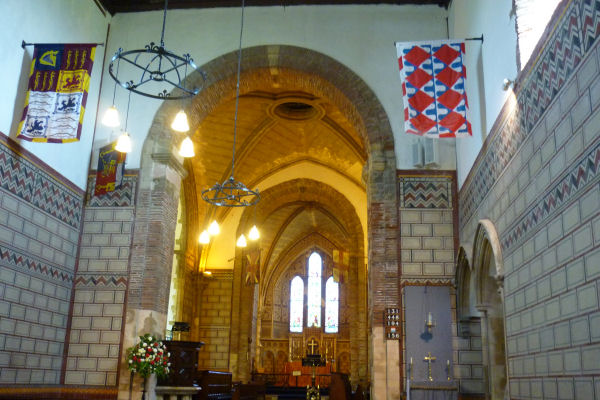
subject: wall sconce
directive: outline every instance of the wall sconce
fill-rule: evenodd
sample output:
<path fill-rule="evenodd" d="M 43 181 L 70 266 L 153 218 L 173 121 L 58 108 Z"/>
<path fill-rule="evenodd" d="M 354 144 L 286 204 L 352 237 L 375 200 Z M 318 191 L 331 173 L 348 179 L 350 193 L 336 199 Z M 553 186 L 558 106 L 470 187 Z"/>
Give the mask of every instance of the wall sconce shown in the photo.
<path fill-rule="evenodd" d="M 425 323 L 425 327 L 426 325 L 427 332 L 431 333 L 432 328 L 436 325 L 435 324 L 433 320 L 433 317 L 432 312 L 428 312 L 427 317 Z"/>
<path fill-rule="evenodd" d="M 507 78 L 504 78 L 502 86 L 503 90 L 504 91 L 508 91 L 509 88 L 514 88 L 515 81 Z"/>

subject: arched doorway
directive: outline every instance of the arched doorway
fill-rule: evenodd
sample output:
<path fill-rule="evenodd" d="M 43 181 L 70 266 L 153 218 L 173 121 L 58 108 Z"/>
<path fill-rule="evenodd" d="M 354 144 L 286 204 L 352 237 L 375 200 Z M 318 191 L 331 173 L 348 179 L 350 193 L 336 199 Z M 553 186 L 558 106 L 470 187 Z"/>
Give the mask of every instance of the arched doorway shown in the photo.
<path fill-rule="evenodd" d="M 242 65 L 239 147 L 240 166 L 236 165 L 236 178 L 264 190 L 290 179 L 290 172 L 305 174 L 291 176 L 297 178 L 313 177 L 322 184 L 336 188 L 342 180 L 360 196 L 345 194 L 358 214 L 363 233 L 361 247 L 370 251 L 360 256 L 358 263 L 364 274 L 363 283 L 373 292 L 384 289 L 385 282 L 374 278 L 397 268 L 396 246 L 367 246 L 367 240 L 395 243 L 397 215 L 395 180 L 395 160 L 393 135 L 385 111 L 371 90 L 355 73 L 326 55 L 298 47 L 271 45 L 245 49 Z M 209 209 L 199 198 L 200 190 L 226 178 L 230 172 L 231 129 L 219 125 L 216 115 L 227 115 L 230 123 L 233 115 L 236 53 L 231 52 L 200 67 L 210 76 L 205 88 L 187 107 L 198 156 L 183 167 L 172 151 L 181 139 L 172 135 L 165 122 L 174 112 L 172 104 L 164 103 L 156 115 L 143 149 L 140 179 L 140 215 L 160 215 L 166 226 L 175 210 L 181 185 L 186 201 L 188 235 L 197 235 L 202 225 L 212 218 L 222 219 L 231 231 L 237 231 L 243 212 Z M 195 244 L 196 240 L 187 240 L 186 267 L 193 272 L 198 272 L 198 265 L 226 267 L 235 265 L 231 294 L 238 304 L 232 304 L 228 346 L 229 358 L 227 366 L 237 379 L 247 379 L 250 371 L 249 349 L 251 345 L 247 338 L 240 339 L 241 327 L 251 326 L 256 316 L 248 305 L 254 304 L 255 291 L 242 285 L 239 254 L 212 252 L 222 245 L 235 252 L 232 242 L 214 242 L 208 255 Z M 356 349 L 367 361 L 358 366 L 358 376 L 369 376 L 378 397 L 385 397 L 386 390 L 398 391 L 399 383 L 380 369 L 369 368 L 374 354 L 385 354 L 383 331 L 376 322 L 384 308 L 383 299 L 370 297 L 365 292 L 357 303 L 357 313 L 373 328 L 361 332 L 370 345 Z M 303 119 L 313 124 L 306 132 L 328 132 L 322 135 L 289 135 L 303 130 L 297 126 L 290 130 L 299 111 Z M 268 160 L 260 150 L 260 141 L 270 138 L 279 138 L 269 149 L 282 154 L 275 159 Z M 144 264 L 132 264 L 132 272 L 143 274 Z M 300 136 L 311 146 L 300 147 L 293 141 Z M 160 259 L 163 264 L 151 267 L 168 271 L 167 260 Z M 283 118 L 288 120 L 286 129 L 276 130 Z M 152 202 L 160 192 L 166 199 L 162 202 Z M 188 76 L 189 81 L 200 79 L 199 72 Z M 332 140 L 327 146 L 318 141 L 326 137 Z M 182 182 L 173 172 L 188 176 Z M 146 253 L 164 251 L 146 248 Z M 195 296 L 194 291 L 186 291 L 185 296 Z M 155 304 L 155 310 L 162 310 L 161 304 Z"/>
<path fill-rule="evenodd" d="M 503 284 L 504 272 L 499 238 L 492 222 L 488 220 L 481 220 L 476 231 L 473 250 L 473 269 L 475 273 L 476 307 L 481 314 L 481 323 L 483 358 L 486 392 L 486 398 L 494 399 L 504 399 L 508 391 L 506 352 L 505 340 L 506 336 L 505 329 Z"/>

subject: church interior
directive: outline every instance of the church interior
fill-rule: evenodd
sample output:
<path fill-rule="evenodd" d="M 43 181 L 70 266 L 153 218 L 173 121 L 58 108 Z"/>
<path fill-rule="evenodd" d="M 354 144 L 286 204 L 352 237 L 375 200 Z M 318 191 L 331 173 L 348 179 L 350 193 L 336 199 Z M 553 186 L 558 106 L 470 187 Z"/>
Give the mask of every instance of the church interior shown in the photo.
<path fill-rule="evenodd" d="M 600 0 L 52 0 L 3 0 L 0 50 L 3 60 L 0 106 L 0 399 L 140 399 L 286 400 L 515 399 L 600 399 Z M 469 136 L 432 138 L 409 133 L 396 44 L 451 40 L 462 42 Z M 75 140 L 23 139 L 24 108 L 33 108 L 28 90 L 38 44 L 96 43 Z M 126 76 L 160 76 L 148 64 L 140 66 L 120 55 L 137 48 L 144 54 L 156 44 L 183 58 L 178 84 L 152 98 Z M 172 368 L 167 377 L 131 372 L 131 349 L 145 333 L 166 342 Z M 224 182 L 242 183 L 251 200 L 232 204 L 213 193 Z M 113 185 L 101 185 L 107 146 L 112 152 Z M 120 126 L 105 126 L 102 115 L 113 105 L 120 112 Z M 182 133 L 171 122 L 180 109 L 188 115 L 189 129 Z M 129 152 L 115 150 L 125 131 L 132 145 Z M 178 151 L 185 141 L 191 141 L 193 155 Z"/>

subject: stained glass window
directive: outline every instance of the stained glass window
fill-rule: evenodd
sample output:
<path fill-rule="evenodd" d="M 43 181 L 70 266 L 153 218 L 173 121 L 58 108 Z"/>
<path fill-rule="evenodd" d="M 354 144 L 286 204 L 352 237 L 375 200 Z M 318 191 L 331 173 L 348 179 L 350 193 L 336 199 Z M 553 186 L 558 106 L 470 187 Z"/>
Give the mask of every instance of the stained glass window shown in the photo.
<path fill-rule="evenodd" d="M 339 287 L 338 283 L 333 280 L 333 277 L 331 277 L 327 280 L 325 289 L 326 291 L 325 324 L 325 333 L 338 333 L 338 327 L 339 295 Z"/>
<path fill-rule="evenodd" d="M 304 284 L 303 279 L 297 276 L 291 280 L 290 297 L 290 332 L 302 332 L 303 318 L 303 300 Z"/>
<path fill-rule="evenodd" d="M 309 258 L 308 273 L 307 308 L 307 327 L 321 327 L 321 281 L 322 261 L 320 255 L 314 251 Z"/>

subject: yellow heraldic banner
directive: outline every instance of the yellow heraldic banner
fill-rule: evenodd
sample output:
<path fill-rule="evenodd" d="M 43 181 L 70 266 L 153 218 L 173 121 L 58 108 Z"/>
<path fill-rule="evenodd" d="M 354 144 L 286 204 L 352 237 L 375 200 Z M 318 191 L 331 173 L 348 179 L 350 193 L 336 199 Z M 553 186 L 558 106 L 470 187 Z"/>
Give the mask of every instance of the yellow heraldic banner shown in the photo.
<path fill-rule="evenodd" d="M 95 44 L 36 44 L 34 49 L 27 94 L 22 119 L 18 128 L 17 138 L 35 142 L 47 142 L 60 143 L 78 141 L 80 138 L 91 72 L 95 54 Z"/>

